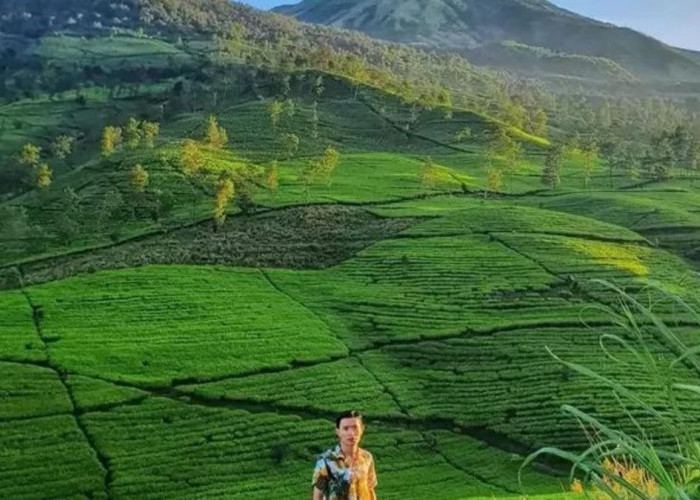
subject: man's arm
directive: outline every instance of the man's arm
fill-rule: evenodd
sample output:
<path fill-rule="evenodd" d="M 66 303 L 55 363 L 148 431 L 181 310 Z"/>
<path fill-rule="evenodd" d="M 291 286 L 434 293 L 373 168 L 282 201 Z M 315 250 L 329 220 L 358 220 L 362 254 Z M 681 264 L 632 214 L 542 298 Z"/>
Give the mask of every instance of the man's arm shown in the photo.
<path fill-rule="evenodd" d="M 326 463 L 323 458 L 319 458 L 316 463 L 314 469 L 313 478 L 311 483 L 313 488 L 312 496 L 312 500 L 324 500 L 325 490 L 327 490 L 329 479 L 329 471 Z"/>
<path fill-rule="evenodd" d="M 375 489 L 377 485 L 377 481 L 374 460 L 374 458 L 372 457 L 369 469 L 369 479 L 368 477 L 369 484 L 370 496 L 371 500 L 376 500 L 376 494 Z"/>

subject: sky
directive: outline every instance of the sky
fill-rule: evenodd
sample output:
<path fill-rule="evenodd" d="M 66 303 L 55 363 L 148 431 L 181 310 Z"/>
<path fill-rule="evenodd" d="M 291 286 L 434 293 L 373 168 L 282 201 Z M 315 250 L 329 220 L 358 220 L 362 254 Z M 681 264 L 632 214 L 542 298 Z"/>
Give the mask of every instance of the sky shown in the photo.
<path fill-rule="evenodd" d="M 572 11 L 597 19 L 632 28 L 654 37 L 671 45 L 700 51 L 700 0 L 550 0 L 557 5 Z M 282 4 L 297 3 L 297 0 L 243 0 L 256 7 L 266 9 Z"/>

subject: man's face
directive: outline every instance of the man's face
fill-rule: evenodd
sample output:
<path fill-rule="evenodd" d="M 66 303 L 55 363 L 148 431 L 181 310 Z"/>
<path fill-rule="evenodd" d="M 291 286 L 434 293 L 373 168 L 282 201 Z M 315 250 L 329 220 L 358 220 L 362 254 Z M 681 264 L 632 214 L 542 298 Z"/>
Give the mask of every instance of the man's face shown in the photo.
<path fill-rule="evenodd" d="M 353 447 L 360 444 L 359 443 L 363 433 L 363 426 L 361 418 L 345 418 L 340 421 L 339 425 L 336 429 L 336 434 L 341 445 L 348 447 Z"/>

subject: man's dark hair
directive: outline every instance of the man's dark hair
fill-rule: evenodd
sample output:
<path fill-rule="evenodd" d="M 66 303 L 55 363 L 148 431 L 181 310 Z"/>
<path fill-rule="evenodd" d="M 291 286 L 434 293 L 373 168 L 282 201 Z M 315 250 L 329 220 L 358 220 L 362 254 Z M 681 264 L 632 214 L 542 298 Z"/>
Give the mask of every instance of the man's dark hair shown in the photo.
<path fill-rule="evenodd" d="M 364 426 L 364 418 L 362 414 L 358 411 L 353 410 L 351 411 L 347 411 L 342 413 L 336 417 L 335 422 L 335 427 L 338 428 L 340 427 L 340 423 L 343 419 L 348 418 L 359 418 Z"/>

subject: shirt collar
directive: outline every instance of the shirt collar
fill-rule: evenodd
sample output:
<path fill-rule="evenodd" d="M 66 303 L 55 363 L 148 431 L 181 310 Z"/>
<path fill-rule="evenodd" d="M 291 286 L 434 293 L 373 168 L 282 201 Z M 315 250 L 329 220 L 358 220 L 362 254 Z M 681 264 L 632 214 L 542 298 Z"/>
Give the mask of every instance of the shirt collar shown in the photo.
<path fill-rule="evenodd" d="M 337 444 L 333 450 L 333 454 L 337 457 L 345 459 L 346 457 L 342 449 L 340 444 Z M 358 447 L 358 454 L 362 454 L 362 449 Z"/>

